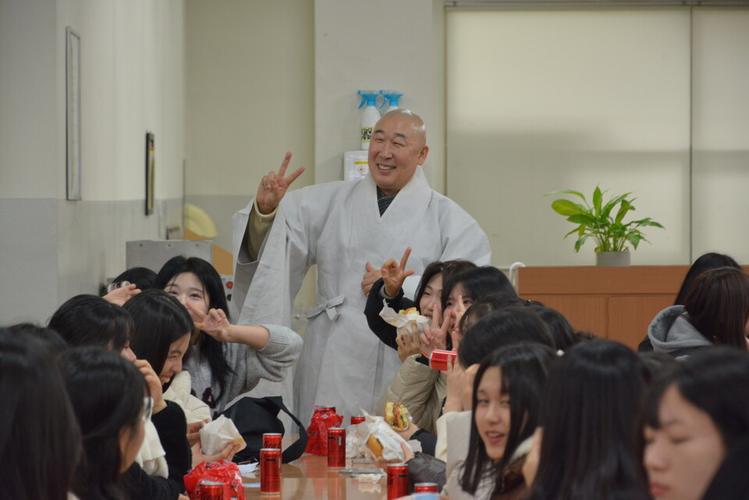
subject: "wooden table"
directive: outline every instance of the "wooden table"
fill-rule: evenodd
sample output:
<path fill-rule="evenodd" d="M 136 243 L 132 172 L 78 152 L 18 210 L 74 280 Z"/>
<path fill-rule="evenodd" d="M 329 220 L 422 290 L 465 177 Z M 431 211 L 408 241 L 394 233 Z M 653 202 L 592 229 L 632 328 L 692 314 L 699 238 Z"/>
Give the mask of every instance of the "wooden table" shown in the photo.
<path fill-rule="evenodd" d="M 354 477 L 340 475 L 340 469 L 328 469 L 327 464 L 327 457 L 306 454 L 291 464 L 284 464 L 281 468 L 282 482 L 280 495 L 261 494 L 259 488 L 259 470 L 254 478 L 244 478 L 246 498 L 282 499 L 343 499 L 356 500 L 361 499 L 378 500 L 387 499 L 387 489 L 386 476 L 383 474 L 379 481 L 373 483 L 361 481 Z M 354 468 L 373 469 L 377 466 L 372 463 L 359 463 L 351 465 L 347 464 Z"/>

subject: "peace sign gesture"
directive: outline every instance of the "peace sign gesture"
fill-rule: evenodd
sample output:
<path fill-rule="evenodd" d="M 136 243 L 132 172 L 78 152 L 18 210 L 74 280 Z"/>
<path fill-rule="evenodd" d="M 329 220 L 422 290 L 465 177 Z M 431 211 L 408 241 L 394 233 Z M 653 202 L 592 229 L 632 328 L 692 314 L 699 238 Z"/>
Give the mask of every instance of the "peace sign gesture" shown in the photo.
<path fill-rule="evenodd" d="M 432 320 L 431 325 L 425 325 L 424 332 L 420 335 L 421 345 L 421 352 L 423 356 L 429 359 L 433 350 L 438 349 L 445 349 L 447 344 L 446 339 L 452 322 L 450 314 L 446 314 L 444 320 L 442 319 L 441 308 L 439 304 L 435 304 L 432 315 Z"/>
<path fill-rule="evenodd" d="M 399 264 L 393 259 L 388 259 L 383 265 L 381 269 L 381 273 L 384 283 L 384 292 L 387 297 L 396 297 L 402 287 L 404 282 L 407 277 L 413 275 L 415 271 L 411 269 L 406 270 L 406 265 L 411 253 L 412 249 L 407 246 Z"/>
<path fill-rule="evenodd" d="M 277 173 L 271 170 L 261 180 L 257 188 L 256 199 L 257 206 L 261 214 L 270 214 L 277 208 L 281 200 L 284 196 L 288 188 L 304 171 L 304 167 L 299 168 L 286 177 L 286 172 L 292 157 L 292 152 L 286 152 L 285 156 Z"/>

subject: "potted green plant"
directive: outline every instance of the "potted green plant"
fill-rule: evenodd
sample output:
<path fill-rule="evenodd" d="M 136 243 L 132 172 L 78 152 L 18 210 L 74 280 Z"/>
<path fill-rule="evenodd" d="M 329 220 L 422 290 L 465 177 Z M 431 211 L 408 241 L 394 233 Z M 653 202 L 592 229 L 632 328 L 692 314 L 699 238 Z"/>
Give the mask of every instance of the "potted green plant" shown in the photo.
<path fill-rule="evenodd" d="M 630 192 L 604 199 L 606 192 L 596 186 L 592 198 L 592 205 L 580 191 L 568 190 L 554 192 L 549 195 L 566 195 L 579 199 L 582 203 L 566 198 L 555 199 L 551 205 L 553 210 L 577 226 L 567 233 L 565 238 L 576 233 L 575 251 L 579 252 L 584 243 L 591 237 L 595 242 L 596 262 L 598 266 L 618 266 L 629 265 L 630 261 L 629 247 L 636 251 L 641 241 L 647 241 L 640 228 L 649 227 L 664 228 L 661 224 L 648 217 L 626 222 L 624 220 L 628 213 L 635 210 L 634 204 L 635 199 Z"/>

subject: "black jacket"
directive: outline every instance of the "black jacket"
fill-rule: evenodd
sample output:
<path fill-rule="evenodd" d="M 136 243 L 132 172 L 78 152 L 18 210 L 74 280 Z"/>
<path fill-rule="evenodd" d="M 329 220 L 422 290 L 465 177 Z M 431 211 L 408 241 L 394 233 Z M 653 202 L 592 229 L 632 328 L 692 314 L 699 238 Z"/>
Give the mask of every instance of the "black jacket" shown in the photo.
<path fill-rule="evenodd" d="M 380 279 L 373 284 L 370 291 L 365 308 L 365 315 L 370 329 L 383 343 L 393 349 L 397 350 L 396 338 L 397 334 L 397 328 L 385 322 L 379 315 L 383 307 L 383 299 L 381 295 L 381 290 L 384 285 L 384 281 Z M 404 296 L 402 288 L 396 298 L 392 299 L 385 299 L 388 305 L 396 311 L 415 307 L 415 303 Z"/>

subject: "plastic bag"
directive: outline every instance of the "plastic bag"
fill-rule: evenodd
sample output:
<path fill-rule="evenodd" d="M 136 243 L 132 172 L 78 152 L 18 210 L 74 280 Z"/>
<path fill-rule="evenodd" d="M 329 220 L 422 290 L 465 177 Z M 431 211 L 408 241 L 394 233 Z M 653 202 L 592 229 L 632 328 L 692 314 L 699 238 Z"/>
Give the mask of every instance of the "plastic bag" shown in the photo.
<path fill-rule="evenodd" d="M 305 451 L 307 453 L 323 456 L 327 456 L 328 451 L 327 446 L 327 432 L 330 427 L 340 427 L 343 421 L 343 417 L 336 414 L 335 409 L 331 407 L 316 407 L 313 414 L 307 431 L 308 437 L 307 445 Z"/>
<path fill-rule="evenodd" d="M 365 413 L 366 421 L 350 427 L 352 431 L 347 437 L 347 457 L 352 458 L 366 456 L 376 461 L 401 462 L 405 459 L 401 445 L 408 443 L 389 426 L 383 417 L 370 415 Z"/>
<path fill-rule="evenodd" d="M 199 500 L 201 496 L 200 488 L 198 486 L 200 481 L 206 479 L 224 483 L 224 494 L 223 498 L 227 500 L 234 498 L 238 500 L 244 500 L 245 498 L 241 475 L 238 466 L 232 462 L 223 460 L 218 462 L 204 462 L 198 465 L 184 476 L 184 485 L 191 500 Z"/>
<path fill-rule="evenodd" d="M 384 321 L 397 328 L 397 336 L 406 335 L 418 335 L 424 332 L 424 328 L 431 320 L 427 317 L 419 314 L 417 310 L 410 311 L 408 310 L 397 312 L 387 305 L 386 301 L 383 301 L 383 307 L 379 315 Z"/>

